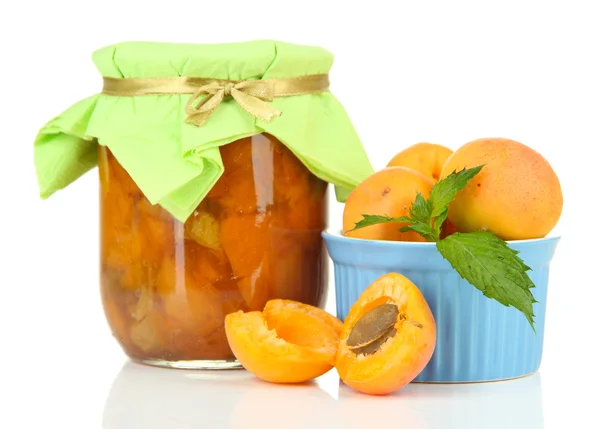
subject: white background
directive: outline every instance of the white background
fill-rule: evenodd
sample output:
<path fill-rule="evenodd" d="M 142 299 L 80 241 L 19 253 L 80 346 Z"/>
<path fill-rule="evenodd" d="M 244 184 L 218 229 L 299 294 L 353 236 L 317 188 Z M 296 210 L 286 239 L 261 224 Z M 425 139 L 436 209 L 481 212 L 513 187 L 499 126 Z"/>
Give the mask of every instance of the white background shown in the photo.
<path fill-rule="evenodd" d="M 7 2 L 0 13 L 0 115 L 2 150 L 0 160 L 0 288 L 0 428 L 98 428 L 173 428 L 366 427 L 386 422 L 386 427 L 423 428 L 554 427 L 597 427 L 598 351 L 597 305 L 600 300 L 598 229 L 598 184 L 600 132 L 600 17 L 594 1 L 518 1 L 476 2 L 376 1 L 362 2 L 300 1 L 87 1 L 70 2 L 56 0 L 44 2 Z M 98 279 L 98 185 L 95 170 L 45 202 L 38 199 L 31 145 L 38 128 L 73 102 L 99 91 L 101 82 L 89 57 L 93 50 L 119 41 L 136 40 L 212 43 L 252 39 L 274 39 L 324 46 L 336 55 L 331 88 L 348 110 L 376 168 L 382 168 L 396 152 L 418 141 L 438 142 L 455 148 L 474 138 L 496 135 L 516 139 L 538 150 L 551 162 L 561 179 L 565 200 L 564 214 L 554 234 L 563 236 L 552 265 L 543 363 L 539 375 L 518 381 L 482 385 L 440 386 L 411 385 L 396 395 L 381 399 L 354 394 L 339 384 L 334 370 L 313 386 L 290 388 L 262 384 L 240 371 L 223 375 L 152 370 L 129 364 L 108 331 L 100 305 Z M 340 224 L 341 206 L 332 209 L 331 225 Z"/>

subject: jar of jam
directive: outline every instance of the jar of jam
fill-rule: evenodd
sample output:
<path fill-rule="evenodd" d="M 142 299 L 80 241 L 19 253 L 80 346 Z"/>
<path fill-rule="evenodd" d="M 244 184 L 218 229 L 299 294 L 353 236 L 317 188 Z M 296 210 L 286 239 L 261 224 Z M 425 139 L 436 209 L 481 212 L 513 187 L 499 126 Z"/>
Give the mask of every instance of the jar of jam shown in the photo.
<path fill-rule="evenodd" d="M 108 148 L 99 145 L 101 244 L 101 292 L 106 315 L 113 334 L 130 357 L 141 362 L 157 365 L 189 367 L 221 367 L 237 365 L 226 340 L 223 322 L 226 314 L 239 310 L 261 310 L 270 298 L 287 298 L 319 306 L 323 304 L 326 294 L 326 268 L 321 232 L 326 225 L 326 183 L 313 175 L 288 149 L 272 136 L 261 134 L 225 145 L 220 150 L 226 172 L 184 224 L 159 206 L 152 206 Z"/>
<path fill-rule="evenodd" d="M 102 93 L 79 102 L 44 126 L 35 141 L 36 168 L 43 198 L 66 186 L 95 165 L 99 167 L 100 195 L 101 296 L 109 328 L 129 358 L 145 364 L 181 368 L 229 368 L 239 366 L 228 345 L 223 320 L 229 312 L 262 310 L 267 301 L 274 298 L 290 299 L 317 306 L 323 306 L 328 288 L 325 255 L 321 234 L 327 222 L 327 185 L 333 183 L 339 201 L 373 171 L 346 113 L 329 91 L 328 73 L 333 57 L 324 49 L 277 42 L 261 41 L 220 45 L 182 45 L 154 43 L 126 43 L 103 48 L 93 55 L 105 82 Z"/>

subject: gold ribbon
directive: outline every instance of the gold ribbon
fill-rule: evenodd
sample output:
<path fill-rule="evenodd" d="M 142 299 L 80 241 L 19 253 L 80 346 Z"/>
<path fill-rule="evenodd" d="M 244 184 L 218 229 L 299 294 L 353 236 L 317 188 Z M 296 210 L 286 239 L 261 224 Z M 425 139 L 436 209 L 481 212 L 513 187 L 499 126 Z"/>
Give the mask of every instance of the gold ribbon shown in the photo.
<path fill-rule="evenodd" d="M 276 97 L 283 97 L 319 93 L 329 90 L 329 79 L 327 74 L 297 77 L 239 81 L 189 77 L 147 78 L 104 78 L 103 94 L 115 96 L 133 96 L 179 94 L 193 94 L 187 102 L 185 109 L 187 116 L 185 122 L 200 126 L 205 122 L 226 97 L 230 96 L 244 109 L 257 118 L 267 122 L 280 115 L 280 111 L 268 103 Z"/>

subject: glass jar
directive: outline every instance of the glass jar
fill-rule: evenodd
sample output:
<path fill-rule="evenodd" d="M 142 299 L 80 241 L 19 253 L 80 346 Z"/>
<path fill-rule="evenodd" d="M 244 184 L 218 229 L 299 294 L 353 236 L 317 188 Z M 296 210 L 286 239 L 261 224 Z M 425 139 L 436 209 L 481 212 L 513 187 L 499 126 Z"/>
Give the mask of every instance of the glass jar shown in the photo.
<path fill-rule="evenodd" d="M 327 205 L 327 183 L 315 177 L 291 151 L 272 136 L 263 134 L 235 141 L 220 148 L 225 170 L 223 175 L 184 224 L 157 205 L 152 206 L 107 147 L 99 146 L 101 249 L 101 286 L 103 305 L 112 333 L 132 360 L 152 365 L 185 368 L 225 368 L 239 366 L 229 348 L 224 329 L 224 315 L 239 310 L 261 310 L 268 299 L 287 298 L 318 306 L 323 305 L 326 294 L 326 264 L 321 232 L 326 227 Z"/>
<path fill-rule="evenodd" d="M 187 368 L 218 368 L 239 366 L 228 346 L 223 324 L 225 315 L 236 310 L 260 310 L 270 298 L 289 298 L 322 307 L 326 294 L 326 264 L 321 232 L 326 226 L 326 182 L 331 184 L 338 202 L 343 202 L 357 185 L 374 171 L 345 109 L 330 90 L 329 74 L 334 56 L 324 48 L 267 40 L 209 45 L 138 42 L 118 43 L 95 50 L 92 57 L 102 79 L 102 91 L 75 103 L 42 126 L 34 139 L 35 168 L 41 197 L 47 198 L 74 182 L 98 164 L 101 181 L 101 284 L 103 307 L 114 335 L 132 360 L 154 365 Z"/>

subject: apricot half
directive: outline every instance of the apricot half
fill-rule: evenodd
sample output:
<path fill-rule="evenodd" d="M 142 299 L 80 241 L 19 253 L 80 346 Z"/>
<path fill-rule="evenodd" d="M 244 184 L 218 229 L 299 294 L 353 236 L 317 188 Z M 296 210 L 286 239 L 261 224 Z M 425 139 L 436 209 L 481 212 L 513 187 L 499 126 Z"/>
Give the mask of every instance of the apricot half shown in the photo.
<path fill-rule="evenodd" d="M 343 382 L 354 389 L 368 394 L 383 395 L 396 391 L 410 382 L 419 374 L 430 360 L 434 350 L 436 341 L 436 324 L 428 304 L 419 289 L 408 279 L 401 274 L 391 273 L 379 278 L 366 289 L 351 308 L 343 326 L 335 366 Z"/>
<path fill-rule="evenodd" d="M 358 221 L 363 219 L 363 214 L 378 215 L 386 215 L 392 217 L 408 216 L 410 207 L 415 199 L 417 192 L 422 194 L 427 198 L 434 184 L 433 180 L 416 171 L 403 167 L 388 167 L 371 175 L 357 186 L 350 194 L 345 204 L 343 215 L 343 230 L 345 236 L 364 239 L 406 241 L 427 241 L 422 237 L 413 231 L 403 232 L 397 231 L 406 224 L 400 223 L 388 223 L 373 225 L 352 231 Z"/>
<path fill-rule="evenodd" d="M 448 158 L 452 155 L 453 151 L 446 147 L 438 144 L 426 143 L 418 143 L 405 149 L 393 157 L 387 166 L 400 166 L 413 169 L 423 174 L 436 182 L 440 179 L 442 168 Z"/>
<path fill-rule="evenodd" d="M 341 322 L 321 309 L 297 302 L 286 300 L 270 300 L 262 311 L 238 312 L 228 314 L 225 319 L 225 328 L 228 341 L 232 351 L 244 368 L 259 378 L 269 382 L 282 383 L 299 383 L 318 377 L 331 369 L 335 361 Z"/>
<path fill-rule="evenodd" d="M 484 165 L 483 169 L 456 196 L 449 208 L 449 219 L 460 232 L 470 232 L 482 230 L 491 232 L 505 240 L 531 239 L 544 237 L 553 229 L 560 217 L 563 205 L 563 198 L 559 179 L 549 163 L 537 152 L 525 145 L 512 140 L 501 138 L 485 138 L 472 141 L 459 148 L 447 161 L 442 172 L 442 177 L 463 169 Z"/>
<path fill-rule="evenodd" d="M 278 332 L 278 335 L 291 341 L 299 334 L 305 334 L 307 330 L 313 332 L 313 337 L 321 334 L 316 330 L 322 330 L 324 324 L 327 329 L 327 335 L 331 329 L 338 337 L 343 329 L 343 323 L 337 318 L 322 309 L 291 300 L 279 299 L 274 299 L 267 302 L 263 311 L 270 327 Z M 304 341 L 301 337 L 292 341 L 297 344 Z M 303 324 L 303 330 L 295 329 L 298 324 Z"/>

